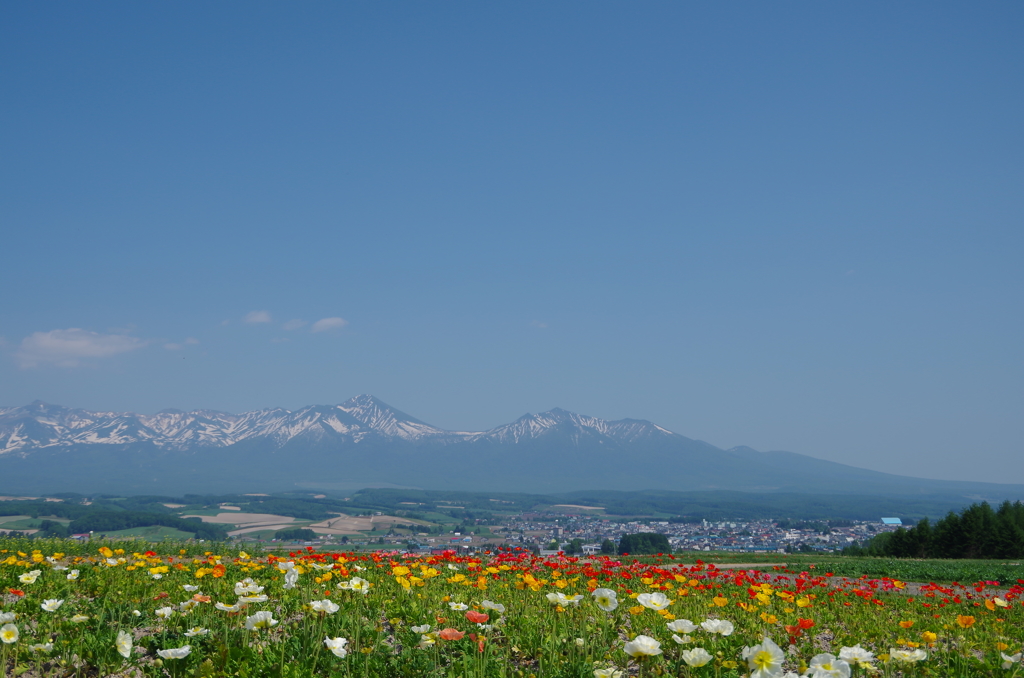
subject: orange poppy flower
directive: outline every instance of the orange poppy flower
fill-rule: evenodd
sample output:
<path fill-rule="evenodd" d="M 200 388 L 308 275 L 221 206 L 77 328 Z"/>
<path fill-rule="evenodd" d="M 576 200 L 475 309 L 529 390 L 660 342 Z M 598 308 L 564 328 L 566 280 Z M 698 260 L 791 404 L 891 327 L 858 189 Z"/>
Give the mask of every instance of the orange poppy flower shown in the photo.
<path fill-rule="evenodd" d="M 438 636 L 444 640 L 458 640 L 464 637 L 465 633 L 452 628 L 445 628 L 439 632 Z"/>

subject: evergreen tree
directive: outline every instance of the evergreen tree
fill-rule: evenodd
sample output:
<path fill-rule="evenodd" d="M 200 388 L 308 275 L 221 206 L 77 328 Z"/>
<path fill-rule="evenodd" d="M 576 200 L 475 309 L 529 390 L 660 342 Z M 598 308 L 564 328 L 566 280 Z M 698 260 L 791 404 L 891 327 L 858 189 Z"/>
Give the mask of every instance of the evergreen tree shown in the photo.
<path fill-rule="evenodd" d="M 666 536 L 661 534 L 651 533 L 638 533 L 640 534 L 624 535 L 619 543 L 618 550 L 619 555 L 630 554 L 638 555 L 643 554 L 671 553 L 671 547 Z"/>

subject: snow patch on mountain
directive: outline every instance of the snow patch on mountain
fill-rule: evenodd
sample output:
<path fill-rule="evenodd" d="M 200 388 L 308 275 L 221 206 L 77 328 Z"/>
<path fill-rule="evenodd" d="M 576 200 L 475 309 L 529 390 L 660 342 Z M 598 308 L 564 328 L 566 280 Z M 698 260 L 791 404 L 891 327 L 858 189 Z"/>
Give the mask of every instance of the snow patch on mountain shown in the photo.
<path fill-rule="evenodd" d="M 78 445 L 116 445 L 147 443 L 168 450 L 227 447 L 248 439 L 266 439 L 280 447 L 294 440 L 307 441 L 332 440 L 355 443 L 370 439 L 390 441 L 401 440 L 413 442 L 430 441 L 442 444 L 482 440 L 513 443 L 558 434 L 566 436 L 576 444 L 585 437 L 604 437 L 625 441 L 677 435 L 648 421 L 629 419 L 610 421 L 557 409 L 539 414 L 528 414 L 511 423 L 484 432 L 458 432 L 439 429 L 391 407 L 370 395 L 360 395 L 338 405 L 310 406 L 294 411 L 277 408 L 234 414 L 208 410 L 186 412 L 170 409 L 151 415 L 70 409 L 37 401 L 26 406 L 0 408 L 0 454 L 23 456 L 33 450 Z"/>

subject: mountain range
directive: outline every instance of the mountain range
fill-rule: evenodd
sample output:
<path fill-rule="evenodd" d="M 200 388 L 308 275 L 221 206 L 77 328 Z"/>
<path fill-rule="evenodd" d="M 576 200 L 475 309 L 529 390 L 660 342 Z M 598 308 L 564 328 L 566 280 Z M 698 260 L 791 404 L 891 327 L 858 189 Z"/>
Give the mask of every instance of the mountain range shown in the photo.
<path fill-rule="evenodd" d="M 167 410 L 151 415 L 70 409 L 37 401 L 26 406 L 0 408 L 0 493 L 106 492 L 111 493 L 254 492 L 296 489 L 351 490 L 366 487 L 411 487 L 431 489 L 530 492 L 562 492 L 580 490 L 730 490 L 819 494 L 944 495 L 995 501 L 1024 498 L 1024 485 L 926 480 L 868 470 L 788 452 L 760 452 L 744 446 L 725 450 L 681 435 L 647 421 L 631 419 L 609 421 L 557 409 L 524 416 L 508 424 L 482 432 L 450 431 L 434 427 L 365 394 L 336 405 L 314 405 L 297 410 L 269 409 L 237 414 L 206 410 L 187 412 Z"/>

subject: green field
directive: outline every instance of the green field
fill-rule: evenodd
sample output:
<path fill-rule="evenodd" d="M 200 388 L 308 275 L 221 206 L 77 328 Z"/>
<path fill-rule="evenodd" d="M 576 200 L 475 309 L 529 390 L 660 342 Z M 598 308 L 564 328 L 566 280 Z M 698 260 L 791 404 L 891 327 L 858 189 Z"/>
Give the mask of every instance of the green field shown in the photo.
<path fill-rule="evenodd" d="M 141 538 L 148 541 L 161 542 L 170 540 L 177 541 L 183 541 L 192 538 L 193 535 L 173 528 L 162 526 L 148 526 L 115 531 L 105 533 L 108 538 Z"/>

